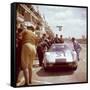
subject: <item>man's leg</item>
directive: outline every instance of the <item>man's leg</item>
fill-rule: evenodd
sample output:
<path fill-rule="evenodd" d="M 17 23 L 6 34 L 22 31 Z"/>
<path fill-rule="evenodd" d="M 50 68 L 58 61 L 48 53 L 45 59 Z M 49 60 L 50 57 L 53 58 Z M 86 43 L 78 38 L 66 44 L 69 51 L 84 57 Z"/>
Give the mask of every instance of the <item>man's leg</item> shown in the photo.
<path fill-rule="evenodd" d="M 42 53 L 37 52 L 39 53 L 38 54 L 39 66 L 42 66 Z"/>
<path fill-rule="evenodd" d="M 80 60 L 79 55 L 79 51 L 77 49 L 76 54 L 77 52 L 77 56 L 78 62 Z"/>
<path fill-rule="evenodd" d="M 16 67 L 16 82 L 18 83 L 19 82 L 18 78 L 20 70 L 19 67 Z"/>
<path fill-rule="evenodd" d="M 29 67 L 29 82 L 31 85 L 32 81 L 32 69 L 33 68 Z"/>
<path fill-rule="evenodd" d="M 40 57 L 40 61 L 39 65 L 42 66 L 43 60 L 43 52 Z"/>

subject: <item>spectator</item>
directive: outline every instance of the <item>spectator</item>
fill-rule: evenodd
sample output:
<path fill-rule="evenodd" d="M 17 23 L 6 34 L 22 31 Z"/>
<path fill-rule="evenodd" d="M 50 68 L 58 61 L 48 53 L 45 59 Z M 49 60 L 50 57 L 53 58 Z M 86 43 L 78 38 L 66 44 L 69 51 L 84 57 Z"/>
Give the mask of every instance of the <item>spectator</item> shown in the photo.
<path fill-rule="evenodd" d="M 22 43 L 22 37 L 21 32 L 22 34 L 23 28 L 22 29 L 21 24 L 19 28 L 17 25 L 16 36 L 16 82 L 18 82 L 18 76 L 21 69 L 21 55 Z"/>
<path fill-rule="evenodd" d="M 81 47 L 79 43 L 78 43 L 74 37 L 73 36 L 72 40 L 74 48 L 75 52 L 76 50 L 78 62 L 80 60 L 79 56 L 80 50 L 81 52 Z"/>
<path fill-rule="evenodd" d="M 46 39 L 47 39 L 47 38 L 46 34 L 43 34 L 42 39 L 41 37 L 42 41 Z"/>
<path fill-rule="evenodd" d="M 46 50 L 47 52 L 47 43 L 44 41 L 40 42 L 37 46 L 37 53 L 39 62 L 39 66 L 42 66 L 43 62 L 44 54 Z"/>
<path fill-rule="evenodd" d="M 49 44 L 48 42 L 49 46 L 49 48 L 52 44 L 52 39 L 49 35 L 48 40 Z"/>
<path fill-rule="evenodd" d="M 60 43 L 64 43 L 64 40 L 62 35 L 60 35 L 59 42 Z"/>
<path fill-rule="evenodd" d="M 27 29 L 26 28 L 22 34 L 22 45 L 23 43 L 22 47 L 21 60 L 22 68 L 24 73 L 25 79 L 25 85 L 30 85 L 28 84 L 32 83 L 32 70 L 33 60 L 35 59 L 36 51 L 35 44 L 36 46 L 36 41 L 37 41 L 36 37 L 34 33 L 35 30 L 33 26 L 31 25 L 32 26 L 28 26 Z"/>
<path fill-rule="evenodd" d="M 56 37 L 54 39 L 54 43 L 59 43 L 58 33 L 57 35 L 56 33 Z"/>

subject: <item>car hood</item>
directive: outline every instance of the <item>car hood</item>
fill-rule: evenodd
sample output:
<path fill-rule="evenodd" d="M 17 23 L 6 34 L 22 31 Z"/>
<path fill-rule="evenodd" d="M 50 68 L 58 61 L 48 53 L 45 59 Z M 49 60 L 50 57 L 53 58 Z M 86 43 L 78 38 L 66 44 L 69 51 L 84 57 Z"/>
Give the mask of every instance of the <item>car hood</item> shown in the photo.
<path fill-rule="evenodd" d="M 46 51 L 45 56 L 48 62 L 55 63 L 56 61 L 61 62 L 72 62 L 73 60 L 72 54 L 71 51 L 68 50 L 68 51 L 63 52 L 65 51 L 61 52 L 63 51 L 59 52 L 47 52 Z"/>

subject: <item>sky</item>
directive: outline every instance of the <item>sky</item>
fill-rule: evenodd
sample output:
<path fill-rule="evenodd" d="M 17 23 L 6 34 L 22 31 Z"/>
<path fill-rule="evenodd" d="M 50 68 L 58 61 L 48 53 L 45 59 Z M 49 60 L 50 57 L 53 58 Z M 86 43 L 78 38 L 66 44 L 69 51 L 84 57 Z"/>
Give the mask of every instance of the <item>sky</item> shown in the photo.
<path fill-rule="evenodd" d="M 61 35 L 61 34 L 65 37 L 72 37 L 81 38 L 83 34 L 86 38 L 87 31 L 86 26 L 87 26 L 86 23 L 87 22 L 86 19 L 87 15 L 86 14 L 86 8 L 81 8 L 71 7 L 55 6 L 46 6 L 38 5 L 38 8 L 41 15 L 45 17 L 45 21 L 46 20 L 48 24 L 51 28 L 55 35 L 56 34 Z M 63 26 L 61 31 L 58 30 L 60 29 L 55 26 L 57 26 Z"/>

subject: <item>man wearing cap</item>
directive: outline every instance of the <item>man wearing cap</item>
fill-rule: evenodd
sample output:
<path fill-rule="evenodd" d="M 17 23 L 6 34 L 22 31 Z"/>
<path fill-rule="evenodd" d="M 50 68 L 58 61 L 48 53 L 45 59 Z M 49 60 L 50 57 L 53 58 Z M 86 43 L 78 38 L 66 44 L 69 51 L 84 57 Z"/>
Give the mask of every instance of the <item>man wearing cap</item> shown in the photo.
<path fill-rule="evenodd" d="M 22 45 L 23 43 L 22 48 L 21 59 L 21 63 L 25 78 L 25 85 L 29 85 L 32 81 L 31 82 L 32 76 L 32 69 L 33 61 L 35 58 L 36 53 L 36 49 L 35 46 L 37 41 L 36 36 L 34 33 L 34 29 L 35 30 L 33 26 L 31 25 L 32 26 L 27 26 L 27 29 L 24 30 L 22 34 Z"/>

